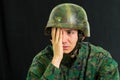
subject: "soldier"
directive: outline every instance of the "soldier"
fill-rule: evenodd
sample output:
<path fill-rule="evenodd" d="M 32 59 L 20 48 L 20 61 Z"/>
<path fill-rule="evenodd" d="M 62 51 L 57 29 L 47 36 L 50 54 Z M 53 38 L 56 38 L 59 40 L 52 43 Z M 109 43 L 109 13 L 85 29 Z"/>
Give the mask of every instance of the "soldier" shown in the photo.
<path fill-rule="evenodd" d="M 84 42 L 84 40 L 86 37 L 90 37 L 90 31 L 89 24 L 85 10 L 80 6 L 76 4 L 70 3 L 63 3 L 58 5 L 54 8 L 53 9 L 51 13 L 46 27 L 45 28 L 45 34 L 49 36 L 51 36 L 51 43 L 53 43 L 49 45 L 39 53 L 35 56 L 29 69 L 27 76 L 27 80 L 118 80 L 120 79 L 119 76 L 118 66 L 117 62 L 113 59 L 108 51 L 104 49 L 99 46 L 96 46 L 88 42 Z"/>

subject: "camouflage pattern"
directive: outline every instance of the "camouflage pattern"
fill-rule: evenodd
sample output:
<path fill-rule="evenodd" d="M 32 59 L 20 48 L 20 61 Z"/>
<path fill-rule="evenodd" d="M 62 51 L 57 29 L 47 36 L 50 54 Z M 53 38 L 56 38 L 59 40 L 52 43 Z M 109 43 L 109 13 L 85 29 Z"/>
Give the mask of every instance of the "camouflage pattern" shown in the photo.
<path fill-rule="evenodd" d="M 52 11 L 49 18 L 47 25 L 45 29 L 45 34 L 50 35 L 51 27 L 64 28 L 68 28 L 80 30 L 83 32 L 86 37 L 90 37 L 90 30 L 88 21 L 86 12 L 85 11 L 81 6 L 75 4 L 69 3 L 62 3 L 64 4 L 57 5 Z"/>
<path fill-rule="evenodd" d="M 51 62 L 53 54 L 53 51 L 51 45 L 48 46 L 38 54 L 35 56 L 29 70 L 27 75 L 27 79 L 25 80 L 120 80 L 118 68 L 118 64 L 117 63 L 111 56 L 109 52 L 98 46 L 95 46 L 91 44 L 89 44 L 90 46 L 89 48 L 88 43 L 84 42 L 81 43 L 81 48 L 79 50 L 77 57 L 72 61 L 71 57 L 69 60 L 69 56 L 65 55 L 62 61 L 59 69 L 54 66 Z M 71 66 L 67 66 L 70 64 L 71 64 Z"/>

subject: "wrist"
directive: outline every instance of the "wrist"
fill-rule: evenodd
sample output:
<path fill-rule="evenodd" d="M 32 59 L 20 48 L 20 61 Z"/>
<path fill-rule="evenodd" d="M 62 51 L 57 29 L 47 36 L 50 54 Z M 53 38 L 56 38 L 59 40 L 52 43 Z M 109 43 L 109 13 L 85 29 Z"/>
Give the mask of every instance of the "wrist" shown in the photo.
<path fill-rule="evenodd" d="M 58 57 L 53 57 L 52 62 L 52 63 L 55 67 L 59 68 L 60 64 L 62 60 L 62 58 Z"/>

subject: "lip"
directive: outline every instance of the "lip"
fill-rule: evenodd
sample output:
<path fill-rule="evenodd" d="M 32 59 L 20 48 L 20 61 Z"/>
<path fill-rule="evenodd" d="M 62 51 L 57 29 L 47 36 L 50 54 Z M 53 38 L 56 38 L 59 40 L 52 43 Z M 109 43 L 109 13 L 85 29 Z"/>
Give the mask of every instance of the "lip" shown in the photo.
<path fill-rule="evenodd" d="M 69 46 L 63 46 L 63 50 L 68 50 Z"/>

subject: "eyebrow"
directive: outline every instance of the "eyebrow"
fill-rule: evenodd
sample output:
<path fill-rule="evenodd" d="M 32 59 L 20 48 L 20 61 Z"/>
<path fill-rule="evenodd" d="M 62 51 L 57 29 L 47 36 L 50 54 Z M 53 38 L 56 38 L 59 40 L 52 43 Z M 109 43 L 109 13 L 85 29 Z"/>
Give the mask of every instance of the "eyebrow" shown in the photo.
<path fill-rule="evenodd" d="M 76 29 L 67 29 L 64 31 L 76 31 Z"/>

